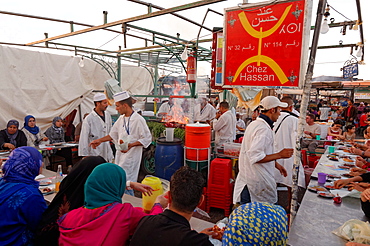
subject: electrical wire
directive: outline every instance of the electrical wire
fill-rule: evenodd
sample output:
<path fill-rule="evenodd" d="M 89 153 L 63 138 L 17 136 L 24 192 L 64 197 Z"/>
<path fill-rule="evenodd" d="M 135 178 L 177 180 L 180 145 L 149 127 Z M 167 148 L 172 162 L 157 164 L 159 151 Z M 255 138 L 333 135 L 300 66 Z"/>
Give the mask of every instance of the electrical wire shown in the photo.
<path fill-rule="evenodd" d="M 96 48 L 97 49 L 101 48 L 102 47 L 115 39 L 119 36 L 121 35 L 121 33 L 119 34 L 113 38 L 102 45 Z"/>
<path fill-rule="evenodd" d="M 328 4 L 330 3 L 327 3 L 328 7 L 329 7 L 339 14 L 341 15 L 348 20 L 352 21 L 350 20 L 352 19 L 350 19 L 338 11 L 331 5 Z"/>

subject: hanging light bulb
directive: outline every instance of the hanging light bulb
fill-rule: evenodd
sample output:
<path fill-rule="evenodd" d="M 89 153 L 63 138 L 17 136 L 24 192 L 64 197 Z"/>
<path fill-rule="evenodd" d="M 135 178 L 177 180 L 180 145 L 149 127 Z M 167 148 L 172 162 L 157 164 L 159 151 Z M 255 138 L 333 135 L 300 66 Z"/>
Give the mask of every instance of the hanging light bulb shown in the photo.
<path fill-rule="evenodd" d="M 322 15 L 324 15 L 324 19 L 321 26 L 320 33 L 322 34 L 326 34 L 329 30 L 329 25 L 327 19 L 330 15 L 329 11 L 330 11 L 329 5 L 327 3 L 327 6 L 325 10 L 325 13 Z"/>
<path fill-rule="evenodd" d="M 187 60 L 188 56 L 188 49 L 187 45 L 186 45 L 182 54 L 181 55 L 181 59 L 183 60 Z"/>
<path fill-rule="evenodd" d="M 79 63 L 79 65 L 81 68 L 84 67 L 84 61 L 82 56 Z"/>
<path fill-rule="evenodd" d="M 329 27 L 328 23 L 327 18 L 325 18 L 322 23 L 320 31 L 321 34 L 325 34 L 329 31 Z"/>
<path fill-rule="evenodd" d="M 362 50 L 362 46 L 359 46 L 358 50 L 356 54 L 357 57 L 362 57 L 363 53 Z"/>

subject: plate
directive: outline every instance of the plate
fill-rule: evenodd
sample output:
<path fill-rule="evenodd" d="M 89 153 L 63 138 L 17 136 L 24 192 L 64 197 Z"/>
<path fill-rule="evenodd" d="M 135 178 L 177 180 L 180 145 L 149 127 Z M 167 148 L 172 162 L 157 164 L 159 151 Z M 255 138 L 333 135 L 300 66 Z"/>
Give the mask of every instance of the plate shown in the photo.
<path fill-rule="evenodd" d="M 329 185 L 324 185 L 325 188 L 330 190 L 331 189 L 335 189 L 334 185 L 332 184 L 327 184 Z"/>
<path fill-rule="evenodd" d="M 329 192 L 318 192 L 318 196 L 326 198 L 334 198 L 335 196 L 335 195 Z"/>
<path fill-rule="evenodd" d="M 334 178 L 341 179 L 341 176 L 340 175 L 332 174 L 331 174 L 326 175 L 330 178 Z"/>
<path fill-rule="evenodd" d="M 350 167 L 348 166 L 341 165 L 339 166 L 338 167 L 338 168 L 345 169 L 350 169 Z"/>
<path fill-rule="evenodd" d="M 47 195 L 54 193 L 54 189 L 52 189 L 48 187 L 44 188 L 39 188 L 40 191 L 44 196 Z"/>
<path fill-rule="evenodd" d="M 40 180 L 39 182 L 39 186 L 46 186 L 52 184 L 52 181 L 50 180 Z"/>
<path fill-rule="evenodd" d="M 325 188 L 321 186 L 315 185 L 310 185 L 306 188 L 309 190 L 315 192 L 327 192 L 329 191 Z"/>

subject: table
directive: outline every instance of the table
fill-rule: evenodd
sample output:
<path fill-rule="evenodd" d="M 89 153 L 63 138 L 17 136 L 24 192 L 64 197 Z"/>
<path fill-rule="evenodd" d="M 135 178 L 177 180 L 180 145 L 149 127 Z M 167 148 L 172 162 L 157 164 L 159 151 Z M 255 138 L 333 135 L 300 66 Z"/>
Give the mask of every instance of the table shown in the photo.
<path fill-rule="evenodd" d="M 291 227 L 288 238 L 289 238 L 289 245 L 294 246 L 301 246 L 320 245 L 331 246 L 345 245 L 347 241 L 333 234 L 332 231 L 339 227 L 347 221 L 351 219 L 368 220 L 364 215 L 361 209 L 360 199 L 348 197 L 343 197 L 341 205 L 334 204 L 332 199 L 318 197 L 314 192 L 306 191 L 300 207 Z M 329 169 L 328 165 L 336 165 L 336 162 L 328 160 L 327 155 L 327 150 L 320 159 L 319 163 L 311 176 L 316 177 L 318 172 L 332 173 L 341 172 L 348 172 L 345 171 Z M 318 185 L 318 181 L 310 179 L 310 185 Z"/>
<path fill-rule="evenodd" d="M 192 217 L 190 221 L 191 228 L 199 232 L 206 228 L 213 227 L 214 225 L 213 223 L 199 219 L 198 218 Z M 135 207 L 142 207 L 142 200 L 143 199 L 128 195 L 124 195 L 122 198 L 123 203 L 124 202 L 130 203 Z M 43 169 L 42 174 L 47 178 L 53 177 L 57 174 L 55 172 L 45 169 Z M 52 194 L 44 196 L 45 200 L 50 203 L 54 198 L 56 194 L 57 193 L 52 193 Z"/>

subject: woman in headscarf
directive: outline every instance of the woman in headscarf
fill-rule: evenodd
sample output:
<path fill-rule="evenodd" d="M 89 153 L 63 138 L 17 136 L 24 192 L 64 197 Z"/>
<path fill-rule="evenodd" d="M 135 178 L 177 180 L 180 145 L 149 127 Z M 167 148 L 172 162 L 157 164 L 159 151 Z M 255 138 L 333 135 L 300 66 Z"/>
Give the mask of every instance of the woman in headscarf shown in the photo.
<path fill-rule="evenodd" d="M 10 120 L 7 125 L 7 128 L 0 131 L 0 148 L 3 150 L 13 150 L 18 147 L 25 146 L 27 146 L 27 139 L 24 133 L 18 129 L 19 127 L 19 122 L 16 120 Z"/>
<path fill-rule="evenodd" d="M 36 148 L 26 146 L 15 149 L 10 155 L 3 167 L 4 176 L 0 180 L 0 245 L 32 245 L 32 240 L 37 227 L 43 213 L 47 208 L 46 203 L 39 189 L 39 182 L 35 181 L 35 177 L 40 173 L 40 169 L 42 165 L 42 156 Z"/>
<path fill-rule="evenodd" d="M 137 225 L 141 218 L 147 215 L 160 214 L 167 205 L 167 201 L 163 195 L 158 196 L 150 214 L 146 214 L 141 210 L 136 209 L 129 203 L 122 203 L 122 197 L 126 188 L 126 172 L 116 164 L 106 163 L 96 167 L 88 178 L 85 184 L 85 205 L 77 209 L 71 211 L 60 218 L 58 222 L 60 232 L 59 245 L 107 245 L 111 246 L 120 245 L 127 245 L 129 237 L 132 236 Z"/>
<path fill-rule="evenodd" d="M 64 130 L 62 126 L 63 125 L 61 116 L 60 118 L 58 115 L 56 118 L 55 116 L 52 122 L 52 126 L 47 129 L 45 133 L 45 134 L 49 139 L 51 144 L 56 143 L 65 142 L 64 134 Z"/>
<path fill-rule="evenodd" d="M 48 139 L 45 135 L 41 133 L 39 128 L 40 127 L 36 126 L 36 122 L 35 117 L 31 115 L 27 115 L 24 120 L 24 126 L 22 129 L 22 130 L 26 136 L 27 140 L 27 146 L 35 147 L 39 145 L 41 141 L 47 141 Z"/>
<path fill-rule="evenodd" d="M 227 246 L 239 245 L 250 246 L 275 245 L 286 245 L 288 229 L 288 222 L 285 210 L 280 206 L 264 202 L 252 202 L 240 206 L 233 211 L 229 218 L 229 222 L 222 238 L 222 245 Z"/>
<path fill-rule="evenodd" d="M 59 217 L 72 210 L 83 206 L 84 202 L 84 185 L 88 177 L 95 167 L 106 162 L 101 156 L 91 156 L 83 159 L 73 167 L 73 168 L 66 178 L 61 182 L 59 191 L 43 215 L 36 235 L 35 244 L 40 246 L 45 245 L 47 246 L 58 245 L 59 233 L 59 229 L 57 221 Z"/>
<path fill-rule="evenodd" d="M 64 135 L 65 135 L 64 130 L 62 126 L 63 125 L 61 117 L 57 116 L 56 118 L 55 116 L 52 122 L 52 126 L 47 129 L 45 133 L 45 134 L 48 138 L 49 139 L 51 144 L 65 142 Z M 72 156 L 72 152 L 71 148 L 62 148 L 55 152 L 55 154 L 64 158 L 65 158 L 67 167 L 68 166 L 72 166 L 73 165 Z"/>

